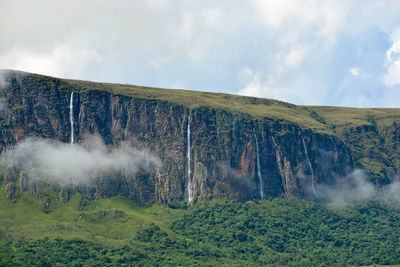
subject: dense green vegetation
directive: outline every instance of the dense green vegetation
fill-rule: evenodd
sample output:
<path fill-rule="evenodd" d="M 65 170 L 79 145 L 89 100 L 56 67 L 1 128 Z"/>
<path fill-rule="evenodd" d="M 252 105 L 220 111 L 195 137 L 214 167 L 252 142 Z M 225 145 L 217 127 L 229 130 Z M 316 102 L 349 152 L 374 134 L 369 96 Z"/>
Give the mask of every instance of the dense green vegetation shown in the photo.
<path fill-rule="evenodd" d="M 46 214 L 41 208 L 39 200 L 26 193 L 21 193 L 16 203 L 8 202 L 2 192 L 0 214 L 0 266 L 95 266 L 135 265 L 148 266 L 180 266 L 201 265 L 207 266 L 224 265 L 235 266 L 293 265 L 302 266 L 400 264 L 400 208 L 383 203 L 375 202 L 353 204 L 350 208 L 308 202 L 296 199 L 277 199 L 250 201 L 244 203 L 221 200 L 197 204 L 188 208 L 183 204 L 164 206 L 141 207 L 124 198 L 115 198 L 100 200 L 86 200 L 76 193 L 69 202 L 57 201 L 51 211 Z"/>

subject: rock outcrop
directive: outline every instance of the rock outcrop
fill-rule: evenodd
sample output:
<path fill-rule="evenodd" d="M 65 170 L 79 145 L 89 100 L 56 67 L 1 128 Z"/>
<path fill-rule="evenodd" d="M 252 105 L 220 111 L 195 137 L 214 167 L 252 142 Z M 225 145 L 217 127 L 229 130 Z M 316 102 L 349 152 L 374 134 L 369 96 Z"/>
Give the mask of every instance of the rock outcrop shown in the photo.
<path fill-rule="evenodd" d="M 123 142 L 132 146 L 144 148 L 159 159 L 162 164 L 150 170 L 146 169 L 139 170 L 134 177 L 128 177 L 122 173 L 114 177 L 98 176 L 93 184 L 75 186 L 74 189 L 92 198 L 100 198 L 122 195 L 129 197 L 139 202 L 158 202 L 165 203 L 188 200 L 187 181 L 187 123 L 191 123 L 191 163 L 194 201 L 222 198 L 248 199 L 260 197 L 260 189 L 266 197 L 283 195 L 313 197 L 311 190 L 313 185 L 318 192 L 318 184 L 333 183 L 337 177 L 345 177 L 358 164 L 350 145 L 344 142 L 356 137 L 350 132 L 347 140 L 329 131 L 318 131 L 300 124 L 295 121 L 256 115 L 203 104 L 196 105 L 196 97 L 191 104 L 174 101 L 145 97 L 146 89 L 143 89 L 143 95 L 133 95 L 124 91 L 116 92 L 107 89 L 107 83 L 93 89 L 89 83 L 85 86 L 65 80 L 37 75 L 8 71 L 0 96 L 4 104 L 0 120 L 0 151 L 3 151 L 29 136 L 55 139 L 69 143 L 71 130 L 69 115 L 70 94 L 74 91 L 73 110 L 75 142 L 79 142 L 88 134 L 100 135 L 107 145 L 113 146 Z M 3 184 L 16 183 L 20 191 L 30 191 L 35 194 L 35 183 L 29 180 L 29 172 L 3 167 L 1 177 Z M 258 139 L 263 189 L 257 177 L 256 144 L 254 131 Z M 390 130 L 385 131 L 385 139 L 399 143 L 399 130 Z M 69 199 L 70 190 L 58 185 L 60 199 Z M 389 166 L 388 172 L 397 173 L 399 166 Z M 388 147 L 389 151 L 399 151 L 398 147 Z M 312 172 L 307 162 L 307 155 L 310 161 Z"/>

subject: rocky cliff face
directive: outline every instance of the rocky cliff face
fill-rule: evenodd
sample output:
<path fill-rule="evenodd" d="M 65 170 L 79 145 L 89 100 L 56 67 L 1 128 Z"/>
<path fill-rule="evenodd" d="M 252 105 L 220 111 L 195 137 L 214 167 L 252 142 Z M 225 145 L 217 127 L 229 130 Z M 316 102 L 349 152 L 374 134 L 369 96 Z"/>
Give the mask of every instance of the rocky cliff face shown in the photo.
<path fill-rule="evenodd" d="M 305 128 L 295 122 L 275 118 L 263 117 L 202 105 L 190 105 L 111 92 L 79 87 L 65 80 L 15 72 L 8 72 L 1 91 L 3 106 L 0 121 L 0 150 L 3 151 L 29 136 L 57 139 L 69 143 L 71 130 L 69 115 L 70 93 L 74 92 L 73 103 L 74 107 L 73 116 L 75 123 L 75 138 L 78 143 L 88 134 L 96 134 L 102 137 L 107 145 L 113 146 L 125 141 L 125 145 L 144 148 L 159 159 L 161 164 L 151 169 L 139 170 L 134 176 L 130 177 L 122 173 L 111 177 L 99 175 L 92 184 L 54 186 L 60 198 L 67 199 L 73 190 L 77 190 L 92 198 L 100 198 L 123 195 L 140 202 L 158 202 L 165 203 L 189 200 L 188 183 L 192 181 L 193 201 L 206 200 L 216 198 L 232 198 L 245 200 L 260 197 L 262 191 L 265 197 L 284 195 L 293 196 L 318 197 L 318 185 L 332 183 L 339 177 L 344 177 L 354 168 L 357 152 L 336 135 Z M 33 194 L 39 185 L 29 179 L 29 172 L 3 167 L 1 178 L 11 199 L 16 187 L 22 191 L 30 190 Z M 399 131 L 387 130 L 385 138 L 399 143 Z M 261 183 L 258 174 L 256 137 L 259 147 Z M 188 123 L 190 123 L 190 156 L 188 161 Z M 355 135 L 349 133 L 348 138 L 352 143 Z M 389 170 L 396 172 L 397 165 Z M 387 148 L 397 151 L 396 146 Z M 191 173 L 187 173 L 190 163 Z"/>

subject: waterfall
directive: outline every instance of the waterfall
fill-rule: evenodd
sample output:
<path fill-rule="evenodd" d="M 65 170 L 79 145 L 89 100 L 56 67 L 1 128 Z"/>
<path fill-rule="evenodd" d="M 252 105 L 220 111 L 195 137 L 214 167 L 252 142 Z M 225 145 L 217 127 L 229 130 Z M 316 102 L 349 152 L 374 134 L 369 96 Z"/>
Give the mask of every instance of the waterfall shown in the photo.
<path fill-rule="evenodd" d="M 70 125 L 71 130 L 70 135 L 70 144 L 73 145 L 74 141 L 74 126 L 73 109 L 73 92 L 71 92 L 70 99 L 70 103 L 69 107 L 70 111 L 69 113 Z M 72 177 L 72 185 L 75 186 L 75 177 Z"/>
<path fill-rule="evenodd" d="M 70 96 L 70 103 L 69 107 L 70 111 L 69 113 L 70 125 L 71 130 L 70 137 L 70 144 L 72 145 L 74 142 L 74 126 L 73 109 L 73 91 Z"/>
<path fill-rule="evenodd" d="M 190 128 L 190 118 L 188 115 L 187 134 L 187 184 L 188 198 L 188 202 L 189 204 L 193 203 L 193 183 L 191 175 L 191 144 L 190 139 L 191 135 Z"/>
<path fill-rule="evenodd" d="M 257 173 L 259 181 L 260 191 L 260 197 L 262 200 L 264 195 L 263 190 L 263 185 L 261 173 L 260 168 L 259 150 L 259 147 L 256 133 L 254 128 L 253 127 L 253 131 L 256 143 L 256 149 L 257 167 Z"/>
<path fill-rule="evenodd" d="M 313 192 L 316 198 L 317 198 L 317 195 L 314 184 L 314 176 L 313 169 L 311 163 L 309 159 L 308 153 L 305 143 L 304 139 L 302 136 L 302 140 L 305 153 L 306 157 L 306 160 L 311 172 L 311 183 Z"/>

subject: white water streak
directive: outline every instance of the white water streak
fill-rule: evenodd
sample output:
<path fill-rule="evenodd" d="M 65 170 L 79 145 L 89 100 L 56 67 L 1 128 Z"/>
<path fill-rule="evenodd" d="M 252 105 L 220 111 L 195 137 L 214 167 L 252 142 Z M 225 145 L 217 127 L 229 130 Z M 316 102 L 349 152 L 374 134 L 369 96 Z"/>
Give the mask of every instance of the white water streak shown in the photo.
<path fill-rule="evenodd" d="M 73 145 L 74 141 L 74 126 L 73 109 L 73 91 L 70 96 L 70 103 L 69 107 L 70 111 L 69 115 L 71 131 L 70 136 L 70 144 Z"/>
<path fill-rule="evenodd" d="M 187 183 L 188 198 L 188 202 L 189 204 L 193 203 L 193 183 L 191 175 L 191 144 L 190 139 L 191 135 L 190 128 L 190 118 L 188 115 L 187 134 L 187 180 L 188 178 Z"/>
<path fill-rule="evenodd" d="M 316 198 L 318 198 L 315 188 L 314 183 L 314 174 L 313 169 L 311 163 L 309 159 L 308 153 L 305 143 L 304 139 L 302 136 L 302 140 L 305 153 L 306 156 L 306 160 L 309 167 L 311 171 L 311 183 L 313 192 Z"/>
<path fill-rule="evenodd" d="M 264 196 L 263 189 L 263 185 L 261 173 L 260 166 L 259 149 L 258 141 L 256 133 L 254 128 L 253 127 L 253 131 L 256 143 L 256 147 L 257 163 L 257 174 L 259 179 L 260 193 L 260 197 L 262 200 Z"/>
<path fill-rule="evenodd" d="M 69 107 L 70 111 L 69 113 L 70 125 L 71 130 L 70 137 L 70 144 L 73 145 L 74 143 L 74 126 L 73 109 L 73 92 L 71 92 L 70 99 L 70 103 Z M 75 178 L 76 177 L 72 176 L 72 185 L 75 186 Z"/>

